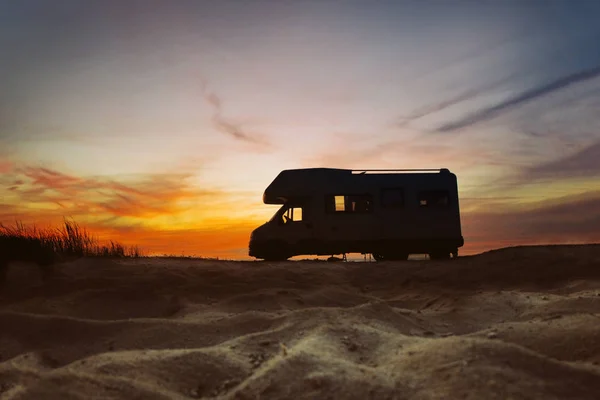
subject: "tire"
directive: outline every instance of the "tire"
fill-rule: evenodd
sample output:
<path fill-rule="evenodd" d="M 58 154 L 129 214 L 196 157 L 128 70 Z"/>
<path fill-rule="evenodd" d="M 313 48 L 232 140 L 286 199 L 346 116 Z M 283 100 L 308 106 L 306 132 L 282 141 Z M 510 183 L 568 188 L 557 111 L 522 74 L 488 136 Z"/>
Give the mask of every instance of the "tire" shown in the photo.
<path fill-rule="evenodd" d="M 451 256 L 450 252 L 438 251 L 439 252 L 435 252 L 429 253 L 429 256 L 430 260 L 447 260 L 451 258 Z"/>
<path fill-rule="evenodd" d="M 287 261 L 289 257 L 281 255 L 282 256 L 276 255 L 269 255 L 263 258 L 264 261 L 271 262 L 278 262 Z"/>
<path fill-rule="evenodd" d="M 275 262 L 286 261 L 290 256 L 287 243 L 279 241 L 273 241 L 268 243 L 268 249 L 269 249 L 263 257 L 260 257 L 265 261 Z"/>

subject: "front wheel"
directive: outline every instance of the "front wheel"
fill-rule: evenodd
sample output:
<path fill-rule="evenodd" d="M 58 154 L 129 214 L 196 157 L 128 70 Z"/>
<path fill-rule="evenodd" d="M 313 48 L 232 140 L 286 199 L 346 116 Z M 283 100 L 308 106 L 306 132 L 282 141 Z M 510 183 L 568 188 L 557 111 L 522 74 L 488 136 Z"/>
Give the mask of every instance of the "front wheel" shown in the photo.
<path fill-rule="evenodd" d="M 272 262 L 276 262 L 287 261 L 289 257 L 288 256 L 280 255 L 270 255 L 262 258 L 265 261 Z"/>
<path fill-rule="evenodd" d="M 261 258 L 265 261 L 273 261 L 271 262 L 280 261 L 286 261 L 290 257 L 290 253 L 289 253 L 287 244 L 283 242 L 279 241 L 272 241 L 267 244 L 265 251 L 265 253 Z"/>

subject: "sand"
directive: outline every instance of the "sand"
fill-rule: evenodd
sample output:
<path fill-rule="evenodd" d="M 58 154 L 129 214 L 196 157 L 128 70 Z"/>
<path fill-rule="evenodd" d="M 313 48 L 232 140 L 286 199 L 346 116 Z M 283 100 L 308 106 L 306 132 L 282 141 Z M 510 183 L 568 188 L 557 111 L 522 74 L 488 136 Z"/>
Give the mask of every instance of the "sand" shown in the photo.
<path fill-rule="evenodd" d="M 449 261 L 412 261 L 379 263 L 337 262 L 239 262 L 163 259 L 114 260 L 82 259 L 56 266 L 53 276 L 43 281 L 34 265 L 14 263 L 9 271 L 7 285 L 0 290 L 0 399 L 179 399 L 200 398 L 255 399 L 598 399 L 600 395 L 600 245 L 509 248 Z"/>

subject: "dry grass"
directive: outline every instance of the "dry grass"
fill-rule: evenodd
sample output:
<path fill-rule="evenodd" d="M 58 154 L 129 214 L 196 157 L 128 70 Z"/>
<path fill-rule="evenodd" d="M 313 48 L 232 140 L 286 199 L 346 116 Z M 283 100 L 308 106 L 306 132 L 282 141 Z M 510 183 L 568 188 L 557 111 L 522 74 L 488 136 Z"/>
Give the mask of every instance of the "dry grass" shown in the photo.
<path fill-rule="evenodd" d="M 98 239 L 76 223 L 65 219 L 63 225 L 58 228 L 40 229 L 36 227 L 28 227 L 17 221 L 13 227 L 0 224 L 0 253 L 12 260 L 26 260 L 51 262 L 57 259 L 64 259 L 82 257 L 141 257 L 142 253 L 138 246 L 127 247 L 117 242 L 111 241 L 107 244 L 100 244 Z"/>

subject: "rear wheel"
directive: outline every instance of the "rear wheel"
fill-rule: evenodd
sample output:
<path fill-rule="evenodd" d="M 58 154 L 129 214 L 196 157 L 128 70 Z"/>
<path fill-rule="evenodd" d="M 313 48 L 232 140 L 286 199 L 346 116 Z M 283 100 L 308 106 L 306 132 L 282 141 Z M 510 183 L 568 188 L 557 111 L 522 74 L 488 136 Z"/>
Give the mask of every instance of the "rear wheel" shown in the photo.
<path fill-rule="evenodd" d="M 373 258 L 378 262 L 383 261 L 384 261 L 384 260 L 383 256 L 377 253 L 372 253 Z"/>
<path fill-rule="evenodd" d="M 450 252 L 439 251 L 437 252 L 429 253 L 429 256 L 430 260 L 446 260 L 451 258 L 451 256 Z"/>

